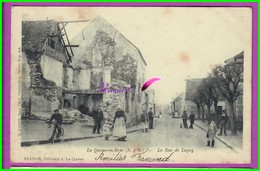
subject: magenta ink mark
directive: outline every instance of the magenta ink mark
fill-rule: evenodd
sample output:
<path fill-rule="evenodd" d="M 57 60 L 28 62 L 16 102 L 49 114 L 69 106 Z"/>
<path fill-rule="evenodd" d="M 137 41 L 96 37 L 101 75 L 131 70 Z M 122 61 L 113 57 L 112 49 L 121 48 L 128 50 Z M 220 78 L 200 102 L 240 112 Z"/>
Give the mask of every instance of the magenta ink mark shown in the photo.
<path fill-rule="evenodd" d="M 161 80 L 161 79 L 157 77 L 154 77 L 146 81 L 145 82 L 142 87 L 141 90 L 142 91 L 146 90 L 146 89 L 154 83 Z"/>
<path fill-rule="evenodd" d="M 104 83 L 102 80 L 102 85 L 100 89 L 100 93 L 132 93 L 134 92 L 134 88 L 132 87 L 128 87 L 124 86 L 123 88 L 119 89 L 108 89 L 109 85 L 108 83 Z"/>

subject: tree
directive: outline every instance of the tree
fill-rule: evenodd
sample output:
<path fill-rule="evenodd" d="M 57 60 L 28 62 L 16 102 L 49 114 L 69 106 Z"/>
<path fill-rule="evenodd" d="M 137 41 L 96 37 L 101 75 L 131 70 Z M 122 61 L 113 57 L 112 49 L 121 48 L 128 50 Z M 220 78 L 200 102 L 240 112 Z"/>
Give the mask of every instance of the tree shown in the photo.
<path fill-rule="evenodd" d="M 236 118 L 234 108 L 234 103 L 237 99 L 243 92 L 243 88 L 242 88 L 240 83 L 242 83 L 243 79 L 243 65 L 235 62 L 231 62 L 222 66 L 217 66 L 213 71 L 213 77 L 218 88 L 221 94 L 226 100 L 228 104 L 229 109 L 228 111 L 228 115 L 231 119 L 231 134 L 233 135 L 237 135 L 236 126 Z"/>
<path fill-rule="evenodd" d="M 210 109 L 213 103 L 213 102 L 209 94 L 210 94 L 210 87 L 208 87 L 208 83 L 206 79 L 204 79 L 201 83 L 198 88 L 198 91 L 201 95 L 201 99 L 202 97 L 203 101 L 207 107 L 208 114 L 207 115 L 208 125 L 210 122 Z"/>
<path fill-rule="evenodd" d="M 202 98 L 200 102 L 201 103 L 202 113 L 202 121 L 205 122 L 205 104 L 203 96 L 200 97 Z"/>
<path fill-rule="evenodd" d="M 210 74 L 208 77 L 204 79 L 202 83 L 204 88 L 204 92 L 207 97 L 211 99 L 214 107 L 215 112 L 214 117 L 214 118 L 216 122 L 218 127 L 218 110 L 217 105 L 219 100 L 220 94 L 216 85 L 215 80 Z"/>
<path fill-rule="evenodd" d="M 196 91 L 194 95 L 193 94 L 192 102 L 196 105 L 198 114 L 198 119 L 200 119 L 200 111 L 201 105 L 199 95 L 200 94 Z"/>
<path fill-rule="evenodd" d="M 203 94 L 201 94 L 201 92 L 197 89 L 198 90 L 194 93 L 193 98 L 192 100 L 194 104 L 196 104 L 198 115 L 198 119 L 201 119 L 201 108 L 203 109 L 202 114 L 202 119 L 203 123 L 205 121 L 204 112 L 204 104 L 205 106 Z"/>

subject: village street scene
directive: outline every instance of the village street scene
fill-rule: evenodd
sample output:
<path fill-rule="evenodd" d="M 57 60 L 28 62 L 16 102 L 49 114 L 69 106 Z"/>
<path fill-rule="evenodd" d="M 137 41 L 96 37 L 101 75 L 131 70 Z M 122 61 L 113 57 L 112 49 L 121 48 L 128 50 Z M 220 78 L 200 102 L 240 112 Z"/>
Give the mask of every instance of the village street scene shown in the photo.
<path fill-rule="evenodd" d="M 56 18 L 41 19 L 30 19 L 22 21 L 22 75 L 21 88 L 22 92 L 21 103 L 21 146 L 25 148 L 32 148 L 40 146 L 45 146 L 50 148 L 61 147 L 87 146 L 114 147 L 127 147 L 133 145 L 145 147 L 171 146 L 176 147 L 194 148 L 204 151 L 219 150 L 226 154 L 239 152 L 243 150 L 243 137 L 245 113 L 243 104 L 244 82 L 244 60 L 247 48 L 239 37 L 247 28 L 239 28 L 241 24 L 239 14 L 232 19 L 235 31 L 219 26 L 223 23 L 221 15 L 234 16 L 225 10 L 207 12 L 214 22 L 202 17 L 205 11 L 199 11 L 183 12 L 167 9 L 164 13 L 173 20 L 160 18 L 153 22 L 149 23 L 150 17 L 140 25 L 126 28 L 119 24 L 119 20 L 113 22 L 113 17 L 105 14 L 90 16 L 83 12 L 84 17 L 80 19 L 68 20 Z M 143 84 L 154 76 L 162 79 L 142 91 Z M 226 42 L 229 38 L 237 42 L 232 45 Z M 123 22 L 133 22 L 127 18 Z M 242 36 L 245 43 L 248 37 Z M 195 27 L 192 30 L 189 24 Z M 156 31 L 161 30 L 161 35 Z M 153 23 L 155 29 L 151 28 Z"/>

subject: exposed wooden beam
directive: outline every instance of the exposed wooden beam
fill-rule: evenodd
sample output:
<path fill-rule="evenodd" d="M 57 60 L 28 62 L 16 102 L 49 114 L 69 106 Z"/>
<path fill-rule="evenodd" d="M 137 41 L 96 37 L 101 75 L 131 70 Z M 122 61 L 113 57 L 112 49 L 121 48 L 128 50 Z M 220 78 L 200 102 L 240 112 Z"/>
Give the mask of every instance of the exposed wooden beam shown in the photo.
<path fill-rule="evenodd" d="M 67 35 L 66 29 L 64 28 L 64 32 L 67 40 L 68 45 L 70 45 L 70 42 Z M 72 48 L 70 46 L 70 50 L 73 57 L 74 55 Z M 66 27 L 64 25 L 64 23 L 62 23 L 63 27 Z"/>
<path fill-rule="evenodd" d="M 55 35 L 46 35 L 49 37 L 60 37 L 66 35 L 64 34 L 59 34 Z"/>
<path fill-rule="evenodd" d="M 83 22 L 87 22 L 91 20 L 73 20 L 71 21 L 61 21 L 57 23 L 72 23 Z"/>
<path fill-rule="evenodd" d="M 66 24 L 60 23 L 62 24 L 62 28 L 60 28 L 60 31 L 62 31 L 68 23 L 64 23 Z"/>
<path fill-rule="evenodd" d="M 71 57 L 69 53 L 67 48 L 65 47 L 65 50 L 68 56 L 69 60 L 70 61 L 71 61 Z M 63 38 L 61 37 L 62 42 L 64 46 L 65 46 L 65 43 Z"/>
<path fill-rule="evenodd" d="M 79 47 L 79 45 L 65 45 L 65 47 Z"/>

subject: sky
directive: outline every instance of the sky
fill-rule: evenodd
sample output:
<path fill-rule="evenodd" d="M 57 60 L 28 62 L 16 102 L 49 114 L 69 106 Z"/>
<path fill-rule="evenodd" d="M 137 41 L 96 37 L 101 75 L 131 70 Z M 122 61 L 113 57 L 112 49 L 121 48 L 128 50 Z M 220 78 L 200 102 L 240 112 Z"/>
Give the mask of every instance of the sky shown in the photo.
<path fill-rule="evenodd" d="M 22 16 L 23 20 L 37 20 L 54 19 L 59 21 L 82 20 L 90 20 L 99 15 L 107 21 L 136 46 L 139 48 L 147 64 L 146 73 L 146 78 L 156 77 L 160 77 L 161 81 L 151 86 L 155 90 L 156 96 L 156 102 L 160 104 L 168 104 L 180 93 L 185 90 L 185 79 L 190 78 L 202 78 L 206 77 L 214 66 L 221 64 L 227 59 L 233 57 L 243 51 L 247 52 L 251 51 L 251 31 L 252 27 L 251 22 L 252 20 L 250 8 L 212 7 L 119 7 L 97 7 L 93 8 L 87 7 L 62 7 L 64 8 L 51 7 L 46 8 L 38 7 L 28 8 L 22 10 Z M 70 40 L 87 25 L 85 21 L 80 23 L 70 23 L 66 27 Z"/>

